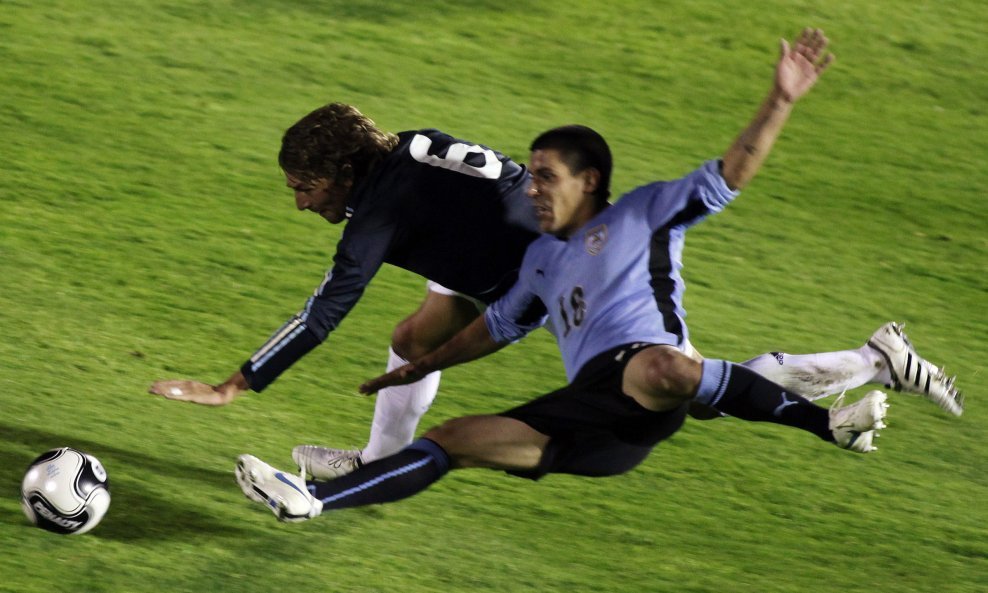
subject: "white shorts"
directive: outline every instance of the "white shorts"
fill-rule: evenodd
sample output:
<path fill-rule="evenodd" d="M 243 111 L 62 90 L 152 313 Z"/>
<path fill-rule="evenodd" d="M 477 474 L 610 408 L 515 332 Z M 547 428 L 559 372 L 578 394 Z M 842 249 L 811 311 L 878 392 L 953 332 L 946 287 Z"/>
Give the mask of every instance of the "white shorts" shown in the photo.
<path fill-rule="evenodd" d="M 459 292 L 447 288 L 432 280 L 427 280 L 427 287 L 428 291 L 447 296 L 454 296 L 468 300 L 476 306 L 478 311 L 482 312 L 486 310 L 487 306 L 484 302 Z"/>
<path fill-rule="evenodd" d="M 703 359 L 702 355 L 696 350 L 688 339 L 687 339 L 683 345 L 680 349 L 685 355 L 693 359 L 698 361 L 702 361 Z"/>

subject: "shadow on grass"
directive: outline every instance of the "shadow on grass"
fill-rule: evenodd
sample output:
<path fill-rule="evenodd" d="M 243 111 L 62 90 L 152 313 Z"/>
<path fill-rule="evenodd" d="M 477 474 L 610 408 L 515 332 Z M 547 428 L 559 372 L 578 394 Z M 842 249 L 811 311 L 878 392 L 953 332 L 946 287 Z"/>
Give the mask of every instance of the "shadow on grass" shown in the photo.
<path fill-rule="evenodd" d="M 241 537 L 251 530 L 236 527 L 236 523 L 222 520 L 226 513 L 211 514 L 201 508 L 211 508 L 212 501 L 209 495 L 216 491 L 229 493 L 231 503 L 241 498 L 231 471 L 219 471 L 190 466 L 89 440 L 65 436 L 33 428 L 0 424 L 0 492 L 18 492 L 24 471 L 35 456 L 46 450 L 62 446 L 71 446 L 97 456 L 109 472 L 112 501 L 110 509 L 102 524 L 91 533 L 95 537 L 124 541 L 147 539 L 195 538 L 205 533 L 211 537 L 222 536 Z M 32 453 L 24 454 L 19 445 L 27 446 Z"/>

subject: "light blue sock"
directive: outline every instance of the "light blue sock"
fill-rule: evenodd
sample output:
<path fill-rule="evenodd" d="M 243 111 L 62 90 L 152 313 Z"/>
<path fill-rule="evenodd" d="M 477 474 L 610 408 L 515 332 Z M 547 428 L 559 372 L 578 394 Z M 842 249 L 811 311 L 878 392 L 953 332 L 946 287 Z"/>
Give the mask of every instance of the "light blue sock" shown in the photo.
<path fill-rule="evenodd" d="M 698 402 L 711 407 L 716 407 L 725 392 L 731 376 L 731 364 L 727 361 L 715 359 L 705 359 L 702 364 L 701 378 L 695 399 Z"/>

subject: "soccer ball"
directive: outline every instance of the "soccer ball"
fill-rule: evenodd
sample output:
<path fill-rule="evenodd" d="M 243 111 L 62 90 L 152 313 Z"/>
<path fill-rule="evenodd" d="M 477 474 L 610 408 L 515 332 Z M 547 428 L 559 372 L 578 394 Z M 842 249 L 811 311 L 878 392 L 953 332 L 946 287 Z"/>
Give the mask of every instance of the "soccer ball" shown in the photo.
<path fill-rule="evenodd" d="M 28 519 L 38 527 L 60 534 L 83 534 L 95 527 L 102 519 L 110 504 L 108 477 L 103 465 L 94 456 L 69 447 L 63 447 L 46 451 L 31 463 L 22 482 L 22 507 Z"/>

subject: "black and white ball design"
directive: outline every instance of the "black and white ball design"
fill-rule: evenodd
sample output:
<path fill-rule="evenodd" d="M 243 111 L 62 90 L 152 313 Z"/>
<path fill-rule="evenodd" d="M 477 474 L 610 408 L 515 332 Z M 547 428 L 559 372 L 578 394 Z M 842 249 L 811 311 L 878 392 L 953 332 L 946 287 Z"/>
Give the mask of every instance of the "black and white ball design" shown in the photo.
<path fill-rule="evenodd" d="M 80 534 L 88 532 L 102 520 L 110 504 L 108 476 L 102 464 L 94 456 L 69 447 L 63 447 L 45 452 L 31 463 L 22 482 L 22 507 L 29 520 L 37 526 L 59 534 Z"/>

